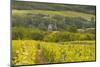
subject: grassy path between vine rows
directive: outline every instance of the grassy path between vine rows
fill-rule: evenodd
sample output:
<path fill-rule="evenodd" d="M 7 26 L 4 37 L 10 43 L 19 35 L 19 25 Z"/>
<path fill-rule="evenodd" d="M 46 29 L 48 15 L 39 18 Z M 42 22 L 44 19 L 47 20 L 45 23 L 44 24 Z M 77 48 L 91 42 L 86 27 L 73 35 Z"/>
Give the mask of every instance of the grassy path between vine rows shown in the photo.
<path fill-rule="evenodd" d="M 42 54 L 42 50 L 40 49 L 37 50 L 36 59 L 36 64 L 46 64 L 48 62 L 46 60 Z"/>

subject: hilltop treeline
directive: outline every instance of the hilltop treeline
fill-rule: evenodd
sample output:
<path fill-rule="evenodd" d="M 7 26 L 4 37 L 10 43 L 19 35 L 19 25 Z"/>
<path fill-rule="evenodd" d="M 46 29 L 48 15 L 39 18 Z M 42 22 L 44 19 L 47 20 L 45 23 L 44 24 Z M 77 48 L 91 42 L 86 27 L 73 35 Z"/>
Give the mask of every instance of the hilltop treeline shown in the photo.
<path fill-rule="evenodd" d="M 85 6 L 81 5 L 77 5 L 67 4 L 54 4 L 52 3 L 53 4 L 49 3 L 33 2 L 29 2 L 25 1 L 27 2 L 23 1 L 20 1 L 12 0 L 12 7 L 13 9 L 24 10 L 46 10 L 59 11 L 64 11 L 68 10 L 80 12 L 92 14 L 95 14 L 96 7 L 95 6 L 91 6 L 87 5 L 89 6 L 85 5 L 87 6 L 83 5 Z"/>

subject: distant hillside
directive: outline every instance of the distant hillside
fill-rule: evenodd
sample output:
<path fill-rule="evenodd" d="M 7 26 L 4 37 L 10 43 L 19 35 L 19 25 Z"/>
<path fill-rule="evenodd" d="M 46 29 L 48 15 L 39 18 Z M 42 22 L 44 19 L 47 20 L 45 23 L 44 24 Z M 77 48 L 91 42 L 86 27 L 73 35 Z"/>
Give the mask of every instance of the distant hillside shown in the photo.
<path fill-rule="evenodd" d="M 83 5 L 85 6 L 81 5 L 77 5 L 67 4 L 60 4 L 48 3 L 34 2 L 27 2 L 23 1 L 25 2 L 21 1 L 17 1 L 13 0 L 12 3 L 12 7 L 13 9 L 24 10 L 45 10 L 58 11 L 64 11 L 69 10 L 73 11 L 82 12 L 90 14 L 95 14 L 96 7 L 95 6 L 91 6 Z"/>
<path fill-rule="evenodd" d="M 35 28 L 43 30 L 47 30 L 50 25 L 51 25 L 54 30 L 56 29 L 61 31 L 64 30 L 64 31 L 66 30 L 70 30 L 69 28 L 73 27 L 73 26 L 79 29 L 88 28 L 95 28 L 95 6 L 86 6 L 78 5 L 74 5 L 70 4 L 72 5 L 58 4 L 48 3 L 32 2 L 27 2 L 17 1 L 13 1 L 12 8 L 13 8 L 12 11 L 13 20 L 12 27 L 20 27 Z"/>
<path fill-rule="evenodd" d="M 67 10 L 69 11 L 56 11 L 42 10 L 18 10 L 15 9 L 12 11 L 12 15 L 16 16 L 17 15 L 21 15 L 19 16 L 23 15 L 21 16 L 28 15 L 40 14 L 52 16 L 56 15 L 60 16 L 58 15 L 66 17 L 73 17 L 71 18 L 76 17 L 80 17 L 86 20 L 91 21 L 91 18 L 94 17 L 95 17 L 95 15 L 83 13 L 81 12 L 71 11 Z"/>

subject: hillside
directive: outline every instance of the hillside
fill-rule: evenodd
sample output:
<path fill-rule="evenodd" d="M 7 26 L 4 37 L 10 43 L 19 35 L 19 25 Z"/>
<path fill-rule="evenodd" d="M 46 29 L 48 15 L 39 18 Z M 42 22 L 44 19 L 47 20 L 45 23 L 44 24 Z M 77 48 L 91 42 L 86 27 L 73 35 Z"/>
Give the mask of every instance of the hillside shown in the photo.
<path fill-rule="evenodd" d="M 95 6 L 85 6 L 80 5 L 58 4 L 45 3 L 35 2 L 30 2 L 14 1 L 12 5 L 13 9 L 12 10 L 12 27 L 13 39 L 31 39 L 42 40 L 51 41 L 53 39 L 54 39 L 54 42 L 65 41 L 69 38 L 69 40 L 67 41 L 74 40 L 78 40 L 75 38 L 78 38 L 80 40 L 86 40 L 84 39 L 90 40 L 94 40 L 95 38 L 95 28 L 96 24 L 95 15 Z M 59 31 L 53 34 L 53 31 Z M 58 40 L 59 35 L 62 38 Z M 48 40 L 50 37 L 51 37 L 51 40 Z M 82 32 L 84 34 L 79 34 Z M 54 38 L 55 36 L 57 39 Z M 82 35 L 82 37 L 79 36 Z M 71 36 L 72 34 L 72 38 Z"/>
<path fill-rule="evenodd" d="M 51 16 L 55 15 L 59 15 L 67 17 L 80 17 L 86 20 L 89 20 L 90 22 L 91 18 L 91 17 L 95 17 L 95 15 L 83 13 L 82 12 L 70 11 L 58 11 L 44 10 L 13 10 L 12 14 L 14 15 L 18 14 L 16 15 L 21 15 L 34 14 L 38 14 L 51 15 Z"/>

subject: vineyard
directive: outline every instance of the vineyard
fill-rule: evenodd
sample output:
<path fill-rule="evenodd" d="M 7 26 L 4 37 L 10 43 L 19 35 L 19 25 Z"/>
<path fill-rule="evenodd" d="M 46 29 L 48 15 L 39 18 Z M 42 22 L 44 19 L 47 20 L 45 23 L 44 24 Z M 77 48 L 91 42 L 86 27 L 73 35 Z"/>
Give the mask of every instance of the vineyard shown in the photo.
<path fill-rule="evenodd" d="M 28 65 L 43 64 L 62 63 L 76 62 L 91 61 L 95 61 L 96 59 L 96 52 L 95 54 L 96 46 L 96 17 L 95 19 L 96 6 L 84 5 L 65 4 L 48 3 L 36 2 L 24 2 L 13 0 L 12 1 L 12 22 L 11 26 L 12 36 L 12 55 L 11 59 L 12 63 L 12 66 L 21 65 Z"/>
<path fill-rule="evenodd" d="M 53 63 L 68 62 L 86 61 L 95 61 L 95 41 L 75 41 L 67 42 L 53 43 L 40 41 L 30 40 L 13 40 L 12 43 L 12 61 L 13 65 L 25 65 L 34 64 Z"/>

